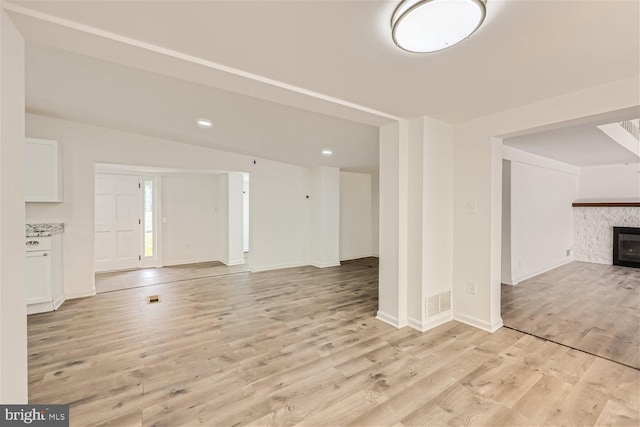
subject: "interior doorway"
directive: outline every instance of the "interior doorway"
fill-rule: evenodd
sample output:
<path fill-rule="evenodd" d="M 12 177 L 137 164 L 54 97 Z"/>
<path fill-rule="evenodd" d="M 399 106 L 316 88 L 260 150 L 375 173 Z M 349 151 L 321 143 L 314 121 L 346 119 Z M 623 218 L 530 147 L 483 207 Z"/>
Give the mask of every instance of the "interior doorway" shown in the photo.
<path fill-rule="evenodd" d="M 95 174 L 95 258 L 95 288 L 98 293 L 222 275 L 250 271 L 247 261 L 249 246 L 249 174 L 243 172 L 195 171 L 108 164 L 97 164 Z"/>

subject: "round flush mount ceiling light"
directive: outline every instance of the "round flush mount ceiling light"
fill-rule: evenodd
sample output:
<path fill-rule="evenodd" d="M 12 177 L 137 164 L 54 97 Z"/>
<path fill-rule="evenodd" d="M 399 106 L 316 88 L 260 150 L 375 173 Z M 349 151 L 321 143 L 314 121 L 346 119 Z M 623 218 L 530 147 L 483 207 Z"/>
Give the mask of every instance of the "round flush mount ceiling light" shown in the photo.
<path fill-rule="evenodd" d="M 328 157 L 332 155 L 333 153 L 334 152 L 330 149 L 323 149 L 321 152 L 323 156 Z"/>
<path fill-rule="evenodd" d="M 197 120 L 197 125 L 202 128 L 211 128 L 212 126 L 212 122 L 208 119 L 201 118 Z"/>
<path fill-rule="evenodd" d="M 481 0 L 403 0 L 394 11 L 391 22 L 393 42 L 400 48 L 407 51 L 417 53 L 435 52 L 455 45 L 467 38 L 482 24 L 486 14 L 485 3 Z"/>

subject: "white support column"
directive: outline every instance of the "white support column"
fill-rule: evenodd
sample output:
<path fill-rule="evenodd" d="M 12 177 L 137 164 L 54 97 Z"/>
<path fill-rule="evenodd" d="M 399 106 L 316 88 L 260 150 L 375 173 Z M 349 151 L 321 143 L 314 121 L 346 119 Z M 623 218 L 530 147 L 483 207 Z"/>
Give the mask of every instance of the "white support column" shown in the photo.
<path fill-rule="evenodd" d="M 228 260 L 228 265 L 238 265 L 244 263 L 243 236 L 243 220 L 244 216 L 243 207 L 243 192 L 244 178 L 242 173 L 236 172 L 232 172 L 228 174 L 228 205 L 229 209 L 228 222 L 229 237 L 228 241 L 229 247 L 228 251 L 229 255 Z"/>
<path fill-rule="evenodd" d="M 231 172 L 220 175 L 219 181 L 219 204 L 218 209 L 220 245 L 219 250 L 220 261 L 227 265 L 238 265 L 244 263 L 243 240 L 243 173 Z"/>
<path fill-rule="evenodd" d="M 451 125 L 425 117 L 404 121 L 383 127 L 380 132 L 380 253 L 379 308 L 377 318 L 397 327 L 410 326 L 422 332 L 453 319 L 451 292 L 452 283 L 453 231 L 453 134 Z"/>
<path fill-rule="evenodd" d="M 24 39 L 6 13 L 0 9 L 0 234 L 2 238 L 0 242 L 0 401 L 4 404 L 26 404 L 28 400 L 27 377 L 27 323 L 26 318 L 24 231 L 25 218 L 24 183 L 25 93 L 24 67 L 25 57 Z"/>
<path fill-rule="evenodd" d="M 423 332 L 453 319 L 453 301 L 452 296 L 453 272 L 453 126 L 424 116 L 423 137 L 422 168 L 422 273 L 422 323 L 417 329 Z"/>
<path fill-rule="evenodd" d="M 312 265 L 322 268 L 340 265 L 339 256 L 340 197 L 340 169 L 332 167 L 318 167 L 311 170 L 311 245 L 310 252 Z"/>
<path fill-rule="evenodd" d="M 380 255 L 379 278 L 379 306 L 376 318 L 399 328 L 407 326 L 407 219 L 408 201 L 407 194 L 408 174 L 407 170 L 408 154 L 408 122 L 403 120 L 380 128 L 380 167 L 379 190 L 379 251 Z"/>

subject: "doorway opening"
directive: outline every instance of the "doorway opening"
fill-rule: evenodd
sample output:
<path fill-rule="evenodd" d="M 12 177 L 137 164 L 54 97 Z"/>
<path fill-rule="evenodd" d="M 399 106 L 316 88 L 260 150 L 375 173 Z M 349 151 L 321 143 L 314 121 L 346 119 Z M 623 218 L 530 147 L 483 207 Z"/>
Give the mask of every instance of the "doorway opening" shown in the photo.
<path fill-rule="evenodd" d="M 94 258 L 95 286 L 98 293 L 250 271 L 246 261 L 249 244 L 248 174 L 239 172 L 195 171 L 106 164 L 98 164 L 95 173 L 95 209 Z"/>
<path fill-rule="evenodd" d="M 630 268 L 613 265 L 614 233 L 617 226 L 629 227 L 627 211 L 622 206 L 625 200 L 638 201 L 638 175 L 640 159 L 601 128 L 612 122 L 621 129 L 621 123 L 637 111 L 622 110 L 605 114 L 504 138 L 502 149 L 502 207 L 501 316 L 506 327 L 636 369 L 640 368 L 640 346 L 634 338 L 640 332 L 638 311 L 640 272 Z M 613 207 L 608 207 L 608 202 L 615 202 Z"/>

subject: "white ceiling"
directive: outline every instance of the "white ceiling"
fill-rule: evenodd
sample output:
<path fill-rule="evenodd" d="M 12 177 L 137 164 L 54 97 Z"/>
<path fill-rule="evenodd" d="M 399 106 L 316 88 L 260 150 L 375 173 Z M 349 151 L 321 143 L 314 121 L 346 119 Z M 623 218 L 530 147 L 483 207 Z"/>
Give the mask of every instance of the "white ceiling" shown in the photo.
<path fill-rule="evenodd" d="M 623 147 L 597 128 L 600 122 L 594 122 L 505 139 L 503 144 L 525 151 L 580 167 L 596 166 L 617 164 L 640 163 L 638 156 Z"/>
<path fill-rule="evenodd" d="M 435 53 L 419 55 L 404 52 L 394 46 L 390 37 L 389 19 L 398 1 L 211 1 L 191 2 L 169 1 L 13 1 L 38 19 L 39 25 L 13 14 L 26 33 L 34 37 L 50 34 L 55 26 L 71 25 L 78 31 L 106 36 L 106 32 L 224 66 L 393 115 L 408 118 L 425 115 L 454 123 L 638 74 L 640 61 L 639 1 L 509 1 L 487 0 L 487 20 L 469 40 L 450 49 Z M 42 42 L 55 45 L 74 43 L 63 37 L 46 37 Z M 86 40 L 82 43 L 100 46 L 97 40 Z M 102 48 L 93 50 L 94 55 L 102 55 Z M 42 21 L 43 17 L 50 21 L 46 26 Z"/>
<path fill-rule="evenodd" d="M 640 1 L 565 1 L 487 0 L 487 20 L 471 38 L 453 48 L 431 54 L 413 55 L 395 47 L 390 38 L 389 18 L 398 1 L 42 1 L 14 1 L 1 2 L 30 44 L 28 55 L 28 107 L 31 111 L 308 166 L 326 164 L 356 171 L 367 171 L 377 167 L 377 132 L 375 128 L 398 118 L 410 118 L 427 115 L 453 124 L 517 106 L 640 74 Z M 216 126 L 208 133 L 193 127 L 192 120 L 209 111 Z M 326 146 L 333 147 L 337 155 L 331 160 L 318 159 L 318 151 Z M 567 148 L 566 158 L 581 156 Z M 36 44 L 67 50 L 76 54 L 45 48 Z M 586 157 L 576 161 L 590 163 Z"/>
<path fill-rule="evenodd" d="M 202 146 L 310 167 L 331 166 L 354 172 L 375 172 L 378 167 L 378 131 L 377 127 L 307 111 L 161 75 L 43 46 L 28 44 L 26 52 L 26 103 L 28 112 L 66 119 Z M 201 117 L 211 119 L 214 125 L 211 129 L 200 129 L 195 122 Z M 322 148 L 331 148 L 335 154 L 328 159 L 321 154 Z"/>

